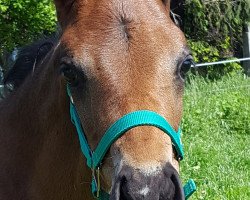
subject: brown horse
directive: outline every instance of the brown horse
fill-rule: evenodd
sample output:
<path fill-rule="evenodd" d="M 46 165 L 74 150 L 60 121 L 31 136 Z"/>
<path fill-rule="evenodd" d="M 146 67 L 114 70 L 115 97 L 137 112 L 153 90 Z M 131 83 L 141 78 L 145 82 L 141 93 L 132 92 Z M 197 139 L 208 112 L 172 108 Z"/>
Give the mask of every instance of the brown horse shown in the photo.
<path fill-rule="evenodd" d="M 170 19 L 170 2 L 157 0 L 90 0 L 55 0 L 58 17 L 62 30 L 62 35 L 58 42 L 40 64 L 39 68 L 27 78 L 22 85 L 0 104 L 0 200 L 58 199 L 93 199 L 90 188 L 92 172 L 86 165 L 86 161 L 81 152 L 75 128 L 71 122 L 69 110 L 69 99 L 66 92 L 66 86 L 68 82 L 84 130 L 91 148 L 95 148 L 109 126 L 122 116 L 132 111 L 145 109 L 154 111 L 165 117 L 175 130 L 179 128 L 182 112 L 182 96 L 184 84 L 184 74 L 190 66 L 190 57 L 183 34 Z M 158 199 L 165 200 L 170 199 L 183 200 L 184 196 L 178 173 L 179 169 L 179 163 L 175 156 L 170 137 L 159 129 L 149 126 L 132 128 L 112 145 L 101 166 L 101 188 L 109 193 L 112 200 Z"/>

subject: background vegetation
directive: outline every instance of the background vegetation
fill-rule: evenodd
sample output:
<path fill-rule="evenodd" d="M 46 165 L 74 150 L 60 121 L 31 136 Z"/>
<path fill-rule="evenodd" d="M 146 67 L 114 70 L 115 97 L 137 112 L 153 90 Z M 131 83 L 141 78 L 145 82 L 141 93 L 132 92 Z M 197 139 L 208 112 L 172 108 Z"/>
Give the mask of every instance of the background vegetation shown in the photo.
<path fill-rule="evenodd" d="M 198 189 L 191 199 L 204 200 L 245 200 L 250 199 L 250 147 L 249 149 L 250 140 L 250 79 L 245 77 L 240 74 L 235 74 L 232 76 L 224 76 L 221 80 L 213 81 L 199 77 L 192 77 L 186 87 L 184 99 L 184 116 L 182 124 L 183 134 L 183 139 L 185 151 L 185 158 L 181 164 L 181 174 L 183 178 L 183 182 L 191 178 L 195 179 Z"/>
<path fill-rule="evenodd" d="M 244 25 L 250 22 L 250 0 L 221 0 L 217 1 L 211 0 L 186 0 L 184 8 L 184 31 L 188 39 L 189 44 L 192 50 L 195 61 L 199 63 L 210 62 L 237 57 L 242 57 L 242 34 Z M 235 70 L 240 69 L 240 65 L 235 63 L 229 63 L 231 64 L 226 64 L 215 67 L 203 67 L 198 70 L 201 75 L 211 78 L 218 78 Z"/>
<path fill-rule="evenodd" d="M 4 65 L 6 60 L 6 54 L 13 50 L 15 47 L 19 47 L 24 45 L 40 37 L 44 34 L 47 35 L 55 31 L 56 23 L 56 18 L 54 6 L 51 0 L 0 0 L 0 65 Z"/>

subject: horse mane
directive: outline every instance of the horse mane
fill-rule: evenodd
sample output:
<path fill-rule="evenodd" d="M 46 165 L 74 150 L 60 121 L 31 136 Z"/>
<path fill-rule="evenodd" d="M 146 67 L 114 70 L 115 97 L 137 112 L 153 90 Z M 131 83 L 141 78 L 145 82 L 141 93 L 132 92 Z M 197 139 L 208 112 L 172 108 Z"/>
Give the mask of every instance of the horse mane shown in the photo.
<path fill-rule="evenodd" d="M 48 37 L 43 38 L 37 41 L 18 49 L 17 57 L 15 61 L 12 65 L 10 69 L 4 78 L 3 83 L 10 89 L 16 89 L 20 86 L 30 73 L 35 71 L 38 66 L 39 68 L 40 64 L 49 52 L 54 46 L 57 43 L 58 39 L 58 34 L 56 33 Z"/>

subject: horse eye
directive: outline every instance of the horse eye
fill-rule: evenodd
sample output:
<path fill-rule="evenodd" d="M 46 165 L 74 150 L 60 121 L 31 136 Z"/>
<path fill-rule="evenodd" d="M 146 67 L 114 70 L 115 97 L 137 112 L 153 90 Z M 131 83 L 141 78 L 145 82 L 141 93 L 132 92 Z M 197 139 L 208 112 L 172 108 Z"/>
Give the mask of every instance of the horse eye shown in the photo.
<path fill-rule="evenodd" d="M 64 77 L 67 82 L 73 86 L 77 85 L 78 81 L 78 77 L 76 71 L 72 68 L 73 67 L 66 64 L 62 64 L 61 67 L 61 73 Z"/>
<path fill-rule="evenodd" d="M 180 66 L 179 69 L 179 74 L 182 79 L 185 79 L 185 76 L 192 66 L 193 64 L 194 66 L 194 62 L 192 56 L 187 56 Z"/>

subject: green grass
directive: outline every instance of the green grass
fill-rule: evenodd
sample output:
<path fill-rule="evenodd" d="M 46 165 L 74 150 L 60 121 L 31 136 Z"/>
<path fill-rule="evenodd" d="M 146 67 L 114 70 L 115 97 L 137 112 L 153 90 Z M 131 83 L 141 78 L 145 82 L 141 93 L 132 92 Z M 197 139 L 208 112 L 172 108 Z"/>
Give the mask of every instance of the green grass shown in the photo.
<path fill-rule="evenodd" d="M 197 192 L 189 199 L 226 200 L 246 200 L 250 199 L 250 78 L 246 78 L 242 75 L 235 75 L 230 77 L 224 77 L 220 80 L 215 81 L 211 81 L 201 78 L 191 78 L 186 87 L 184 99 L 184 116 L 182 124 L 183 132 L 183 140 L 185 152 L 185 157 L 181 164 L 181 171 L 183 182 L 190 178 L 194 179 L 197 185 Z"/>

